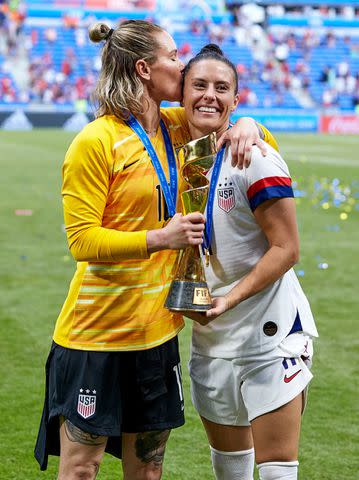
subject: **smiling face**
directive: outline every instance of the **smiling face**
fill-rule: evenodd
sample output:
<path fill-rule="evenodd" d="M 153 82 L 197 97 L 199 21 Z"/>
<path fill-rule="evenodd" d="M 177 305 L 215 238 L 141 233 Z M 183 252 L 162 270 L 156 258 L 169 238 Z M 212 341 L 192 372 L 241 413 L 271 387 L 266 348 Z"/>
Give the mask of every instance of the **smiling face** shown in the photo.
<path fill-rule="evenodd" d="M 214 131 L 220 134 L 228 128 L 230 114 L 236 108 L 238 101 L 237 97 L 235 93 L 236 89 L 234 74 L 230 66 L 220 60 L 210 59 L 205 59 L 194 62 L 184 78 L 183 101 L 186 112 L 192 138 L 198 138 Z"/>
<path fill-rule="evenodd" d="M 179 58 L 176 45 L 172 37 L 167 32 L 163 31 L 155 34 L 155 39 L 160 47 L 156 53 L 156 60 L 150 64 L 150 76 L 148 86 L 151 97 L 160 103 L 162 100 L 175 101 L 180 101 L 181 99 L 182 72 L 184 65 Z"/>

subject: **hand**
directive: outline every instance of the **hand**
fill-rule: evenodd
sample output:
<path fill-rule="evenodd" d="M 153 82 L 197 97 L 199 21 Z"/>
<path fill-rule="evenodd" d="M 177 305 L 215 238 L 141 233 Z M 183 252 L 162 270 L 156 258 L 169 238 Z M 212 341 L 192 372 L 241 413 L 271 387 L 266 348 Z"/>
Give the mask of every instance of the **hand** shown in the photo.
<path fill-rule="evenodd" d="M 211 309 L 206 311 L 206 316 L 209 322 L 219 316 L 223 313 L 230 309 L 230 305 L 228 299 L 225 297 L 213 297 L 212 300 L 212 307 Z"/>
<path fill-rule="evenodd" d="M 208 324 L 208 323 L 216 318 L 226 311 L 230 309 L 230 304 L 226 297 L 212 297 L 212 308 L 202 313 L 198 312 L 185 312 L 184 316 L 198 322 L 199 323 L 204 326 Z"/>
<path fill-rule="evenodd" d="M 194 212 L 184 216 L 180 213 L 176 213 L 162 230 L 165 246 L 164 248 L 175 249 L 182 249 L 188 247 L 202 244 L 203 240 L 203 233 L 205 226 L 205 216 L 198 212 Z"/>
<path fill-rule="evenodd" d="M 224 132 L 217 142 L 217 149 L 219 150 L 223 144 L 229 141 L 230 143 L 232 155 L 232 166 L 236 166 L 241 169 L 250 165 L 251 160 L 252 146 L 255 145 L 259 148 L 263 156 L 265 156 L 267 152 L 266 148 L 266 144 L 260 137 L 259 128 L 255 120 L 249 117 L 241 117 L 233 127 Z"/>
<path fill-rule="evenodd" d="M 188 312 L 184 312 L 184 316 L 199 323 L 204 326 L 208 324 L 211 320 L 212 319 L 207 318 L 206 313 L 206 312 L 200 313 L 202 312 L 192 312 L 186 311 Z"/>

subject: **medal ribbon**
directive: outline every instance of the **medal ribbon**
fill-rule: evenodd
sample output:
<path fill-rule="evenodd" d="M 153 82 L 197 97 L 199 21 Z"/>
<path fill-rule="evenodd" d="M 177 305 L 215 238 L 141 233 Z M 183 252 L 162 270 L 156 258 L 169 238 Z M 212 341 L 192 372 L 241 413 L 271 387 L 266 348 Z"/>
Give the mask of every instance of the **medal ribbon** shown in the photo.
<path fill-rule="evenodd" d="M 126 123 L 137 135 L 145 147 L 151 159 L 151 161 L 158 177 L 170 217 L 174 216 L 176 212 L 177 194 L 178 185 L 177 178 L 177 166 L 172 144 L 168 131 L 162 119 L 160 121 L 161 130 L 164 139 L 168 165 L 169 169 L 170 185 L 169 187 L 164 171 L 157 154 L 147 134 L 142 126 L 136 118 L 132 114 Z"/>
<path fill-rule="evenodd" d="M 208 252 L 210 251 L 212 236 L 213 213 L 213 209 L 215 194 L 216 189 L 221 168 L 223 158 L 225 151 L 225 145 L 223 145 L 220 151 L 217 153 L 215 162 L 213 168 L 209 188 L 206 213 L 206 222 L 202 250 Z"/>
<path fill-rule="evenodd" d="M 213 213 L 213 209 L 215 193 L 221 168 L 223 158 L 225 151 L 225 145 L 223 145 L 221 149 L 217 154 L 210 182 L 208 198 L 207 202 L 206 215 L 206 222 L 203 243 L 202 248 L 203 254 L 207 252 L 207 256 L 206 264 L 210 261 L 208 256 L 210 251 L 211 245 L 212 235 Z M 230 129 L 233 125 L 229 123 L 228 129 Z"/>

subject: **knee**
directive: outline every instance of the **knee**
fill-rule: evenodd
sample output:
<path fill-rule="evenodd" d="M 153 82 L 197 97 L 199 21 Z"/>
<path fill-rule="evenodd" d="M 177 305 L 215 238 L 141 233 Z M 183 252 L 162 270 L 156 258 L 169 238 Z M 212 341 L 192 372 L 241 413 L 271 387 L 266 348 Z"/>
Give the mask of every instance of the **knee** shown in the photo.
<path fill-rule="evenodd" d="M 162 476 L 162 463 L 159 463 L 152 461 L 145 466 L 143 471 L 143 475 L 140 480 L 160 480 Z"/>
<path fill-rule="evenodd" d="M 162 477 L 162 464 L 157 462 L 151 461 L 145 464 L 138 465 L 129 469 L 124 470 L 124 480 L 160 480 Z"/>
<path fill-rule="evenodd" d="M 84 463 L 78 463 L 71 465 L 73 466 L 68 465 L 68 468 L 59 475 L 58 480 L 94 480 L 98 474 L 100 463 L 96 461 L 91 461 Z"/>
<path fill-rule="evenodd" d="M 94 461 L 83 465 L 77 465 L 74 470 L 74 480 L 94 480 L 96 477 L 98 473 L 100 465 L 98 462 Z"/>

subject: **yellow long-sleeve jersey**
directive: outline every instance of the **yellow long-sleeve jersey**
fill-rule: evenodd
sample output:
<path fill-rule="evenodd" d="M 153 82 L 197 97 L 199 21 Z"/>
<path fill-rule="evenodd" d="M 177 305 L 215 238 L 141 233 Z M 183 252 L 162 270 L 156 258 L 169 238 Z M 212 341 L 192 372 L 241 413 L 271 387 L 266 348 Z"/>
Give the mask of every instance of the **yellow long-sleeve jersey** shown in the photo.
<path fill-rule="evenodd" d="M 57 321 L 53 341 L 65 347 L 90 350 L 137 350 L 150 348 L 160 344 L 176 335 L 183 325 L 182 317 L 163 308 L 177 258 L 177 251 L 165 250 L 148 255 L 146 241 L 146 231 L 164 226 L 166 210 L 158 178 L 149 157 L 137 135 L 122 121 L 113 116 L 104 116 L 90 123 L 77 135 L 66 154 L 63 170 L 63 202 L 65 223 L 70 249 L 78 264 L 67 298 Z M 169 131 L 174 147 L 178 147 L 190 140 L 182 109 L 171 108 L 162 111 L 162 117 Z M 151 139 L 167 178 L 169 174 L 164 142 L 160 128 L 157 135 Z"/>
<path fill-rule="evenodd" d="M 63 168 L 63 200 L 65 224 L 70 249 L 78 264 L 65 302 L 56 323 L 53 339 L 57 344 L 69 348 L 89 350 L 112 351 L 148 349 L 163 343 L 176 335 L 183 326 L 182 316 L 168 311 L 164 306 L 169 286 L 174 274 L 178 251 L 164 250 L 148 255 L 146 240 L 146 231 L 163 227 L 166 217 L 166 208 L 158 178 L 147 152 L 135 133 L 121 120 L 113 116 L 103 116 L 90 123 L 77 135 L 67 151 Z M 169 131 L 174 148 L 178 148 L 190 140 L 183 108 L 161 108 L 161 115 Z M 169 178 L 167 159 L 161 128 L 151 139 L 167 178 Z M 275 141 L 269 132 L 264 129 L 266 141 L 275 146 Z"/>

